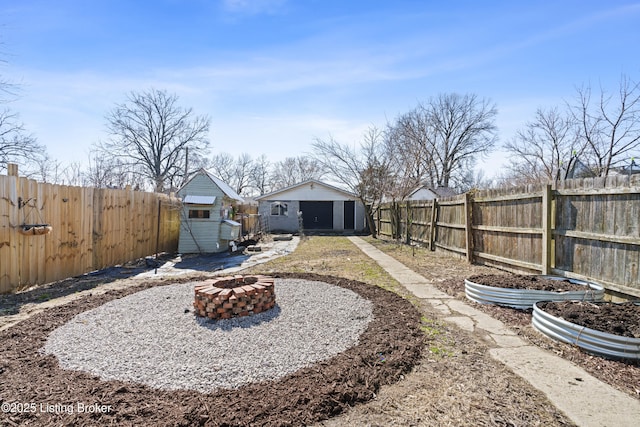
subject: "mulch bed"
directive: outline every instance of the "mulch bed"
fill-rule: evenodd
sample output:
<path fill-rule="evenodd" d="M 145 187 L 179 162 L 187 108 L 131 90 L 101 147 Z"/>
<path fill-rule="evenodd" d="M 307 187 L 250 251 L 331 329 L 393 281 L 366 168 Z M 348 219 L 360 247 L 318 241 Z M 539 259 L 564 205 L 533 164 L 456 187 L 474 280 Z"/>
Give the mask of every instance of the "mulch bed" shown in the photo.
<path fill-rule="evenodd" d="M 219 390 L 206 394 L 190 391 L 166 391 L 123 381 L 103 381 L 89 374 L 61 369 L 54 356 L 41 354 L 40 350 L 51 332 L 81 312 L 147 288 L 176 282 L 150 282 L 136 287 L 80 299 L 63 306 L 48 309 L 0 333 L 0 405 L 0 425 L 103 425 L 244 426 L 253 425 L 276 426 L 304 425 L 335 416 L 354 404 L 372 399 L 382 385 L 396 382 L 420 360 L 426 339 L 420 328 L 420 313 L 409 302 L 390 292 L 361 282 L 330 276 L 283 273 L 273 276 L 322 281 L 352 290 L 373 303 L 374 318 L 360 338 L 359 344 L 332 358 L 296 372 L 279 380 L 252 384 L 236 389 Z M 104 405 L 93 412 L 79 412 L 78 403 L 93 409 L 95 404 Z"/>
<path fill-rule="evenodd" d="M 640 305 L 633 303 L 596 303 L 577 301 L 565 301 L 563 302 L 541 302 L 537 304 L 539 308 L 555 317 L 562 318 L 571 323 L 599 331 L 625 337 L 636 338 L 640 338 Z"/>
<path fill-rule="evenodd" d="M 554 280 L 534 275 L 527 275 L 511 274 L 507 275 L 501 274 L 484 274 L 471 276 L 467 279 L 478 284 L 500 288 L 538 290 L 555 292 L 578 291 L 584 291 L 586 287 L 572 282 L 567 279 L 561 280 Z"/>
<path fill-rule="evenodd" d="M 540 333 L 532 327 L 532 309 L 522 310 L 491 304 L 481 304 L 470 301 L 465 297 L 465 290 L 464 279 L 447 279 L 440 282 L 433 282 L 436 287 L 450 295 L 463 300 L 496 319 L 501 321 L 517 331 L 519 335 L 525 338 L 530 342 L 542 348 L 557 354 L 581 367 L 597 378 L 628 394 L 640 400 L 640 361 L 614 360 L 605 358 L 585 352 L 577 346 L 570 345 L 550 338 Z"/>

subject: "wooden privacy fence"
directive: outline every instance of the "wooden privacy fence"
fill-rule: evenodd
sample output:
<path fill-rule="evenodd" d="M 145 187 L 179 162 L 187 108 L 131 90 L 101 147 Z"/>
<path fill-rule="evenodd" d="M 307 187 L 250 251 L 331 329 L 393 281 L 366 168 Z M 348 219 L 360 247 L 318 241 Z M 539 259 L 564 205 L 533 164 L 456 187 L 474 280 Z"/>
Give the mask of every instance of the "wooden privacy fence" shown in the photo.
<path fill-rule="evenodd" d="M 9 176 L 0 175 L 0 293 L 5 293 L 31 285 L 51 282 L 122 263 L 153 254 L 157 251 L 170 252 L 177 250 L 180 216 L 177 199 L 162 194 L 134 191 L 130 189 L 102 189 L 46 184 L 18 176 L 16 167 L 9 167 Z M 53 228 L 47 235 L 23 235 L 20 231 L 23 224 L 34 225 L 48 224 Z"/>
<path fill-rule="evenodd" d="M 241 235 L 246 236 L 255 235 L 260 229 L 260 224 L 257 204 L 250 204 L 240 204 L 236 206 L 237 212 L 234 219 L 241 224 Z"/>
<path fill-rule="evenodd" d="M 377 226 L 380 235 L 400 240 L 408 244 L 415 243 L 460 254 L 472 262 L 480 263 L 518 272 L 529 272 L 555 275 L 598 282 L 611 291 L 640 297 L 640 176 L 614 176 L 616 177 L 561 181 L 555 184 L 470 192 L 451 198 L 430 201 L 391 203 L 384 204 L 378 211 Z"/>

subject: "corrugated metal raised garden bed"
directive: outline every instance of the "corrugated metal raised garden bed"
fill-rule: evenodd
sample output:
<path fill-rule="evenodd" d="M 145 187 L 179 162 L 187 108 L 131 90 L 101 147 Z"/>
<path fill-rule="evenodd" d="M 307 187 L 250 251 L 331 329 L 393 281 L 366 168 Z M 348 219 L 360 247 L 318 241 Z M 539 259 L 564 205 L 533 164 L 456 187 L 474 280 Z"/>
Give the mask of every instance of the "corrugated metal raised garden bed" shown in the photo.
<path fill-rule="evenodd" d="M 556 302 L 545 301 L 535 303 L 533 309 L 532 324 L 539 331 L 551 338 L 570 344 L 575 345 L 591 353 L 610 358 L 621 359 L 640 360 L 640 303 L 631 303 L 617 304 L 609 302 L 600 302 L 596 303 L 573 301 Z"/>
<path fill-rule="evenodd" d="M 570 300 L 591 301 L 597 301 L 602 300 L 604 293 L 604 287 L 594 283 L 554 276 L 528 275 L 513 275 L 484 275 L 472 276 L 465 280 L 465 293 L 467 298 L 473 301 L 484 304 L 495 304 L 520 309 L 531 309 L 536 301 L 566 301 Z"/>

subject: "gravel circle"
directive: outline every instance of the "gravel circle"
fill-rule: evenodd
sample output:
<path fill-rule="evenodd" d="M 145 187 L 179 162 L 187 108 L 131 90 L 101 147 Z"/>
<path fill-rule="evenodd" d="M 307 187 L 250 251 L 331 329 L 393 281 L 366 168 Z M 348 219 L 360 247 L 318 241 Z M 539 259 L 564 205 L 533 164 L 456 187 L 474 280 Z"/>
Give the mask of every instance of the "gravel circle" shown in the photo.
<path fill-rule="evenodd" d="M 373 308 L 371 302 L 350 290 L 323 282 L 300 279 L 280 279 L 276 280 L 276 308 L 256 315 L 214 322 L 194 315 L 192 306 L 196 282 L 150 288 L 110 302 L 80 314 L 50 334 L 43 349 L 43 353 L 54 355 L 62 368 L 88 372 L 106 380 L 119 380 L 138 383 L 165 390 L 193 390 L 207 393 L 219 388 L 236 388 L 251 383 L 281 378 L 300 369 L 330 358 L 357 344 L 359 337 L 373 318 Z"/>

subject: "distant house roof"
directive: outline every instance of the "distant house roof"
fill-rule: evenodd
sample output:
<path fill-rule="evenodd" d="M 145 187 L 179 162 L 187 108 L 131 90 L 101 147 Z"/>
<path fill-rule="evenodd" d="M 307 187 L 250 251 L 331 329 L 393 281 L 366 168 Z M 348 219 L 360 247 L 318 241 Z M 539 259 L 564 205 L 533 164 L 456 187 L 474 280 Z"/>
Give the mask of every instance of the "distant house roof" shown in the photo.
<path fill-rule="evenodd" d="M 584 163 L 576 156 L 575 156 L 570 159 L 566 177 L 567 179 L 595 177 L 596 176 L 589 166 Z"/>
<path fill-rule="evenodd" d="M 204 169 L 200 169 L 197 173 L 184 184 L 177 192 L 181 192 L 197 175 L 204 175 L 208 177 L 214 183 L 215 183 L 226 196 L 232 199 L 242 202 L 244 201 L 242 197 L 226 183 L 219 178 Z"/>
<path fill-rule="evenodd" d="M 636 174 L 640 173 L 640 164 L 636 164 L 635 159 L 632 159 L 630 164 L 621 168 L 623 173 L 626 174 Z"/>
<path fill-rule="evenodd" d="M 349 198 L 356 198 L 357 196 L 352 193 L 326 183 L 313 179 L 305 181 L 262 195 L 254 198 L 257 201 L 264 200 L 268 200 L 276 198 L 280 194 L 288 192 L 294 189 L 308 185 L 317 185 L 336 192 L 340 193 L 345 196 Z"/>
<path fill-rule="evenodd" d="M 437 187 L 432 190 L 433 191 L 440 197 L 450 197 L 455 196 L 459 193 L 454 189 L 449 187 Z"/>
<path fill-rule="evenodd" d="M 407 199 L 412 200 L 416 200 L 434 198 L 442 198 L 451 197 L 457 195 L 457 192 L 453 189 L 449 187 L 433 187 L 426 185 L 420 185 L 412 190 L 407 197 Z M 427 197 L 427 195 L 431 196 L 433 197 Z"/>

